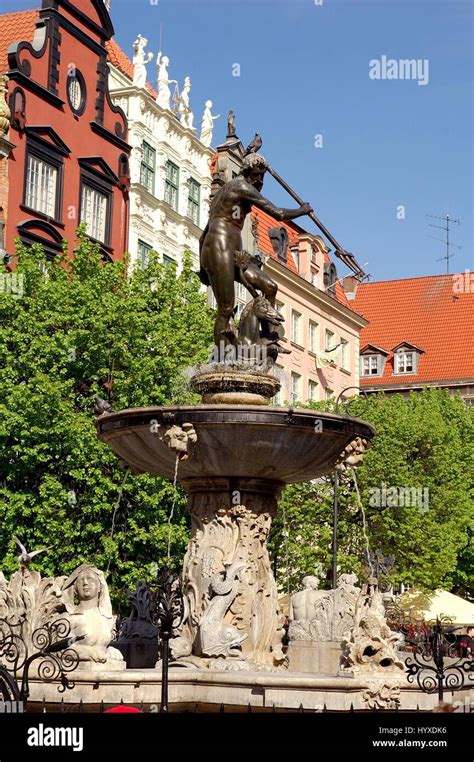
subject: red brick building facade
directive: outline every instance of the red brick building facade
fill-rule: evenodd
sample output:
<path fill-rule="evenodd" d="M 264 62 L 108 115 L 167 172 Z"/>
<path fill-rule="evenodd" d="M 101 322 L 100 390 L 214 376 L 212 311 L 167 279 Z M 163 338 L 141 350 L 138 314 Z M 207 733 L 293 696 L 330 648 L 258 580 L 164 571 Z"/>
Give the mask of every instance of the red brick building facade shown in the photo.
<path fill-rule="evenodd" d="M 0 160 L 0 173 L 5 178 L 0 204 L 0 220 L 3 224 L 3 249 L 12 257 L 15 253 L 15 237 L 27 244 L 40 242 L 49 256 L 54 256 L 61 248 L 63 238 L 68 241 L 72 251 L 78 222 L 85 222 L 90 238 L 99 243 L 105 259 L 119 259 L 127 248 L 129 152 L 126 117 L 122 110 L 113 104 L 109 95 L 106 43 L 115 33 L 104 0 L 43 0 L 41 9 L 0 15 L 0 72 L 8 75 L 8 102 L 11 113 L 11 127 L 8 135 L 9 149 Z"/>

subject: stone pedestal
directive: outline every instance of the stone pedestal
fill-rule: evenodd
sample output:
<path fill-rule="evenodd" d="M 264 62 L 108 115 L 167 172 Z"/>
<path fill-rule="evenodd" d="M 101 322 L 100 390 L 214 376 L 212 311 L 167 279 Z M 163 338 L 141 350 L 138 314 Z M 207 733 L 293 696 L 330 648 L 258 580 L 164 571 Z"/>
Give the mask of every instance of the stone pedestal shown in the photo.
<path fill-rule="evenodd" d="M 297 640 L 290 643 L 288 648 L 289 668 L 291 672 L 309 673 L 323 675 L 337 675 L 341 668 L 341 659 L 342 653 L 341 644 L 336 641 L 330 641 L 322 642 Z"/>
<path fill-rule="evenodd" d="M 239 659 L 255 665 L 273 666 L 283 660 L 280 641 L 284 633 L 278 605 L 277 590 L 266 545 L 272 518 L 276 512 L 278 496 L 283 486 L 280 482 L 257 478 L 248 479 L 205 478 L 182 480 L 189 497 L 188 505 L 192 520 L 192 532 L 183 568 L 183 587 L 189 609 L 178 643 L 184 658 L 187 643 L 192 649 L 192 655 L 198 657 L 238 657 L 229 661 L 237 667 Z"/>
<path fill-rule="evenodd" d="M 239 370 L 231 369 L 224 364 L 218 365 L 213 366 L 205 366 L 191 378 L 191 386 L 194 390 L 202 395 L 202 403 L 207 404 L 231 404 L 268 405 L 280 388 L 280 381 L 274 376 L 265 371 L 258 372 L 255 368 L 242 366 Z"/>

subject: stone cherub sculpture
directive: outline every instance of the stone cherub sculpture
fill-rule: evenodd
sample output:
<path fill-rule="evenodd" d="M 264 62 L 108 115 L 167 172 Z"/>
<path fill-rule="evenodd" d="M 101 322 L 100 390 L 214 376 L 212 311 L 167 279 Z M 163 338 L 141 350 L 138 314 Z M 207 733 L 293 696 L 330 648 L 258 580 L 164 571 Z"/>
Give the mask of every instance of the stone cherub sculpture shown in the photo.
<path fill-rule="evenodd" d="M 354 625 L 355 610 L 360 588 L 356 587 L 357 578 L 355 574 L 341 574 L 338 580 L 338 585 L 336 589 L 326 590 L 319 590 L 319 579 L 314 576 L 308 576 L 303 579 L 304 590 L 297 592 L 290 598 L 290 614 L 289 638 L 293 641 L 298 640 L 324 642 L 340 642 L 349 635 Z"/>
<path fill-rule="evenodd" d="M 242 283 L 254 296 L 260 292 L 274 309 L 277 285 L 264 271 L 261 262 L 254 256 L 242 251 L 242 239 L 241 232 L 246 218 L 253 205 L 280 220 L 291 220 L 307 214 L 312 211 L 310 204 L 304 204 L 296 209 L 286 209 L 277 207 L 260 194 L 268 164 L 264 157 L 254 152 L 244 157 L 239 175 L 226 183 L 218 190 L 211 203 L 209 219 L 200 241 L 200 276 L 203 283 L 211 286 L 216 300 L 217 312 L 214 328 L 214 339 L 217 347 L 223 339 L 227 345 L 231 342 L 231 323 L 235 310 L 235 282 Z"/>
<path fill-rule="evenodd" d="M 326 639 L 323 637 L 317 637 L 318 633 L 314 631 L 318 623 L 318 612 L 331 604 L 332 590 L 319 590 L 319 579 L 315 576 L 305 576 L 303 580 L 304 589 L 293 594 L 290 599 L 289 614 L 290 623 L 288 632 L 290 640 L 313 640 Z"/>
<path fill-rule="evenodd" d="M 117 649 L 109 647 L 115 622 L 112 610 L 108 589 L 103 572 L 88 564 L 83 564 L 76 568 L 72 573 L 62 584 L 62 592 L 68 618 L 70 623 L 72 635 L 81 636 L 81 640 L 74 644 L 74 648 L 78 655 L 81 667 L 85 668 L 93 666 L 96 670 L 99 663 L 106 669 L 117 670 L 124 669 L 126 665 L 121 654 Z"/>

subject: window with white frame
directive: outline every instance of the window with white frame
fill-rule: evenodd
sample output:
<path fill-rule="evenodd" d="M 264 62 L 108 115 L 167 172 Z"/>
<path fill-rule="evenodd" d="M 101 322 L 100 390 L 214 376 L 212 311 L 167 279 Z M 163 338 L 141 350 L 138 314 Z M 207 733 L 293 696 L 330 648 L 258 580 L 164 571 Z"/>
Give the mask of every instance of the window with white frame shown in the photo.
<path fill-rule="evenodd" d="M 380 374 L 379 368 L 380 366 L 379 359 L 379 355 L 371 354 L 373 355 L 362 355 L 360 359 L 361 363 L 360 368 L 360 372 L 361 376 L 376 376 Z"/>
<path fill-rule="evenodd" d="M 300 267 L 300 261 L 299 250 L 298 246 L 295 246 L 290 249 L 296 268 L 299 273 Z"/>
<path fill-rule="evenodd" d="M 187 212 L 187 216 L 197 225 L 199 225 L 200 197 L 200 190 L 201 186 L 197 181 L 192 178 L 189 178 L 188 205 Z"/>
<path fill-rule="evenodd" d="M 331 389 L 326 387 L 325 390 L 325 398 L 326 400 L 330 400 L 334 395 L 334 391 Z"/>
<path fill-rule="evenodd" d="M 325 332 L 325 351 L 327 351 L 330 349 L 334 348 L 335 344 L 334 337 L 334 333 L 328 329 L 326 329 Z"/>
<path fill-rule="evenodd" d="M 308 401 L 316 401 L 318 398 L 318 382 L 315 381 L 310 379 L 308 382 Z"/>
<path fill-rule="evenodd" d="M 172 265 L 176 265 L 176 260 L 173 258 L 167 255 L 163 255 L 163 265 L 164 263 L 165 267 L 168 267 Z"/>
<path fill-rule="evenodd" d="M 179 177 L 179 167 L 169 160 L 166 165 L 165 195 L 165 200 L 174 210 L 178 210 L 178 199 Z"/>
<path fill-rule="evenodd" d="M 58 168 L 39 158 L 29 152 L 27 162 L 26 188 L 25 191 L 25 205 L 34 210 L 56 219 L 57 194 L 58 186 Z"/>
<path fill-rule="evenodd" d="M 107 243 L 108 196 L 83 182 L 81 196 L 81 208 L 80 221 L 86 223 L 86 231 L 89 236 L 100 242 Z"/>
<path fill-rule="evenodd" d="M 310 320 L 309 323 L 309 351 L 313 353 L 318 352 L 319 348 L 319 325 L 317 322 Z"/>
<path fill-rule="evenodd" d="M 291 315 L 291 339 L 294 343 L 301 344 L 300 329 L 301 318 L 301 314 L 295 310 L 292 310 Z"/>
<path fill-rule="evenodd" d="M 346 370 L 350 370 L 350 351 L 349 342 L 341 336 L 341 348 L 340 363 L 340 367 Z"/>
<path fill-rule="evenodd" d="M 280 302 L 277 300 L 276 302 L 275 300 L 275 305 L 276 309 L 280 312 L 283 317 L 284 317 L 285 313 L 284 312 L 284 307 L 285 307 L 284 303 Z"/>
<path fill-rule="evenodd" d="M 292 405 L 299 401 L 300 395 L 300 386 L 301 376 L 295 372 L 291 372 L 291 399 Z"/>
<path fill-rule="evenodd" d="M 398 374 L 412 373 L 415 372 L 415 352 L 411 351 L 404 350 L 400 350 L 395 353 L 395 373 Z"/>

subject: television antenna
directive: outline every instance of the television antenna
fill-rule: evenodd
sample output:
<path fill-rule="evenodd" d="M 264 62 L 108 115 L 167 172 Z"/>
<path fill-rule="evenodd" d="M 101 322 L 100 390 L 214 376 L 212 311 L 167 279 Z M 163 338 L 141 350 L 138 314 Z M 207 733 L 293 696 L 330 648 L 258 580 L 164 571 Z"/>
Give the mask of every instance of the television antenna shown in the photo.
<path fill-rule="evenodd" d="M 428 217 L 440 220 L 444 220 L 446 224 L 442 226 L 429 223 L 429 226 L 441 229 L 446 233 L 446 237 L 442 239 L 431 235 L 427 236 L 445 244 L 446 248 L 446 254 L 442 257 L 436 260 L 438 262 L 443 260 L 446 261 L 447 273 L 449 275 L 449 262 L 452 257 L 455 256 L 456 252 L 452 253 L 450 251 L 450 247 L 454 247 L 460 249 L 463 247 L 452 243 L 449 236 L 450 232 L 450 223 L 461 224 L 459 220 L 451 218 L 448 213 L 444 216 L 427 215 Z"/>

